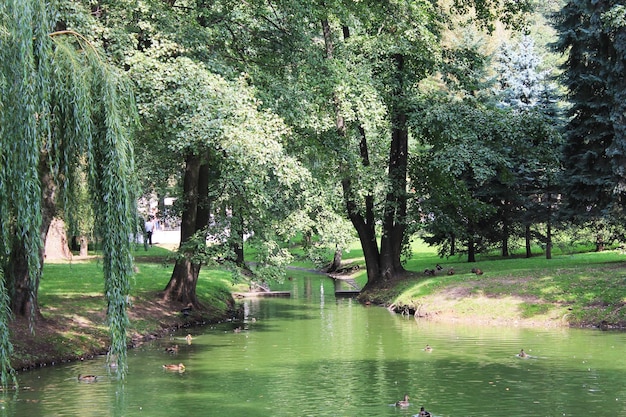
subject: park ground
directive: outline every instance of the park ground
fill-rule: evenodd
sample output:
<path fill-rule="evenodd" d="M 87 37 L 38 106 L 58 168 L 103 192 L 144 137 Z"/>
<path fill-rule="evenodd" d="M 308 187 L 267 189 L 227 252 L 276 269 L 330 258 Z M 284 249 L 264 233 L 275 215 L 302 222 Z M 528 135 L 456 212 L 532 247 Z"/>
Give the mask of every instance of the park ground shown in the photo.
<path fill-rule="evenodd" d="M 467 264 L 462 257 L 440 259 L 433 249 L 418 244 L 414 249 L 414 257 L 406 263 L 407 275 L 360 296 L 359 301 L 413 316 L 417 319 L 465 323 L 470 322 L 475 325 L 535 327 L 592 327 L 606 329 L 626 329 L 626 255 L 619 250 L 596 252 L 556 254 L 550 261 L 538 256 L 528 259 L 512 257 L 506 259 L 485 256 L 476 263 Z M 28 319 L 17 318 L 10 325 L 14 350 L 12 365 L 18 372 L 39 367 L 86 359 L 106 353 L 108 340 L 105 312 L 106 304 L 103 296 L 102 267 L 97 255 L 87 258 L 46 264 L 39 292 L 41 315 L 32 326 Z M 171 246 L 136 250 L 136 273 L 132 280 L 129 338 L 129 345 L 133 347 L 183 328 L 193 332 L 195 326 L 237 319 L 237 306 L 231 294 L 248 285 L 242 282 L 233 284 L 230 272 L 203 269 L 197 289 L 198 295 L 206 310 L 183 314 L 183 306 L 163 302 L 158 295 L 168 282 L 172 269 Z M 362 257 L 356 246 L 345 254 L 344 263 L 352 278 L 362 285 L 366 283 Z M 295 276 L 312 266 L 305 261 L 296 261 L 290 275 Z M 426 269 L 433 269 L 440 263 L 443 269 L 434 275 L 423 274 Z M 471 272 L 471 268 L 479 268 L 484 272 L 481 276 Z M 454 275 L 447 275 L 450 268 L 454 269 Z"/>

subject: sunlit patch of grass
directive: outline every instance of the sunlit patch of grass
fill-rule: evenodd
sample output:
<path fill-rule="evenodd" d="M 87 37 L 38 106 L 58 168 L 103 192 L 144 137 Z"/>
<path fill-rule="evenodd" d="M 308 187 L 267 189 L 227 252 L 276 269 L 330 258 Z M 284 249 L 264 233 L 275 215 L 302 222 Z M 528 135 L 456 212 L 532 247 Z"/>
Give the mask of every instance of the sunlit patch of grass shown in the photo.
<path fill-rule="evenodd" d="M 519 305 L 520 313 L 523 318 L 530 318 L 538 315 L 542 315 L 547 313 L 551 310 L 551 305 L 543 303 L 538 304 L 536 303 L 530 303 L 524 302 Z"/>
<path fill-rule="evenodd" d="M 422 246 L 413 252 L 414 257 L 406 263 L 406 269 L 413 272 L 414 276 L 401 286 L 401 290 L 392 298 L 391 303 L 420 303 L 419 298 L 430 297 L 457 288 L 456 294 L 465 294 L 469 297 L 486 297 L 500 299 L 511 296 L 526 300 L 530 297 L 533 301 L 525 301 L 517 313 L 529 317 L 541 316 L 567 305 L 567 318 L 571 324 L 594 323 L 603 313 L 608 321 L 618 319 L 623 323 L 626 315 L 626 262 L 626 256 L 619 251 L 612 251 L 556 255 L 550 260 L 537 256 L 531 258 L 517 257 L 504 258 L 480 255 L 477 263 L 467 263 L 462 257 L 439 258 L 432 247 L 429 252 Z M 439 262 L 444 268 L 441 274 L 427 278 L 423 275 L 424 269 L 432 269 Z M 475 266 L 485 271 L 483 275 L 477 276 L 469 272 Z M 448 266 L 455 268 L 455 275 L 449 276 L 443 273 Z"/>

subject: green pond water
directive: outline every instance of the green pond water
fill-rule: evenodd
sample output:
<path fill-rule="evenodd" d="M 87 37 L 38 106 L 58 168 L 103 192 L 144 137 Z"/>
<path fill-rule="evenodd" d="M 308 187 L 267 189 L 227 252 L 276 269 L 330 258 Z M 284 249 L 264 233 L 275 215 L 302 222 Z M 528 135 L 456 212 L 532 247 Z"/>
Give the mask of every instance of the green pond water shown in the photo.
<path fill-rule="evenodd" d="M 129 351 L 129 377 L 121 384 L 107 368 L 104 358 L 46 368 L 19 374 L 21 391 L 4 395 L 0 406 L 3 416 L 321 416 L 414 416 L 422 405 L 435 416 L 596 416 L 626 416 L 626 333 L 570 329 L 529 329 L 439 324 L 389 313 L 385 308 L 363 306 L 348 298 L 335 298 L 333 280 L 316 275 L 286 283 L 282 289 L 292 290 L 292 298 L 270 298 L 245 300 L 245 321 L 189 329 L 194 341 L 188 346 L 182 332 Z M 164 371 L 162 364 L 183 362 L 187 370 L 183 373 Z M 99 375 L 97 383 L 77 382 L 77 374 Z M 393 406 L 406 392 L 411 398 L 407 409 Z M 528 360 L 515 356 L 522 347 L 532 356 Z M 165 347 L 179 344 L 178 354 L 165 353 Z M 434 348 L 431 352 L 423 351 L 427 343 Z M 239 326 L 244 327 L 240 333 L 232 330 Z"/>

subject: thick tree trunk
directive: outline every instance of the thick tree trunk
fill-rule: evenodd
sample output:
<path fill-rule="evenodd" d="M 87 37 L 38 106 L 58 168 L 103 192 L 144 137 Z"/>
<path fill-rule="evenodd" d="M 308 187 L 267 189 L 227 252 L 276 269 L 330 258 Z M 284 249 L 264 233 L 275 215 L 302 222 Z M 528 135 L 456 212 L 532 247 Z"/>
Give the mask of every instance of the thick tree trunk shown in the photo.
<path fill-rule="evenodd" d="M 201 164 L 198 173 L 198 200 L 196 220 L 196 231 L 204 229 L 208 226 L 210 219 L 211 208 L 209 195 L 210 173 L 210 166 L 209 166 L 208 160 Z"/>
<path fill-rule="evenodd" d="M 42 190 L 42 219 L 39 236 L 41 244 L 38 255 L 39 259 L 39 271 L 30 271 L 28 263 L 28 256 L 24 243 L 21 239 L 16 239 L 13 243 L 11 257 L 8 268 L 12 282 L 10 284 L 12 290 L 10 307 L 15 316 L 31 316 L 35 320 L 41 317 L 38 302 L 38 287 L 45 256 L 45 241 L 51 224 L 56 212 L 55 200 L 57 187 L 53 180 L 52 174 L 48 163 L 46 154 L 42 154 L 39 163 L 39 174 Z"/>
<path fill-rule="evenodd" d="M 163 299 L 182 303 L 189 306 L 199 307 L 199 303 L 196 293 L 196 286 L 200 270 L 200 265 L 196 264 L 191 261 L 193 254 L 187 252 L 183 249 L 181 256 L 177 260 L 171 277 L 163 293 Z M 197 229 L 198 213 L 198 203 L 199 199 L 198 194 L 201 160 L 199 156 L 189 154 L 186 158 L 186 163 L 184 175 L 183 192 L 184 205 L 181 217 L 181 248 L 183 248 L 185 243 L 193 236 Z"/>
<path fill-rule="evenodd" d="M 342 185 L 345 203 L 348 215 L 359 236 L 365 259 L 368 281 L 364 290 L 378 286 L 382 282 L 393 279 L 404 272 L 401 262 L 401 252 L 406 225 L 406 179 L 408 155 L 408 133 L 406 125 L 407 118 L 402 106 L 404 58 L 401 54 L 393 56 L 393 65 L 397 75 L 397 87 L 391 108 L 393 129 L 388 168 L 389 188 L 386 198 L 382 227 L 381 247 L 379 251 L 375 229 L 374 200 L 371 191 L 365 198 L 365 207 L 358 209 L 352 186 L 349 169 L 340 165 L 340 171 L 343 176 Z M 333 101 L 335 108 L 336 123 L 335 127 L 339 138 L 345 138 L 346 134 L 345 120 L 341 112 L 341 102 L 335 94 Z M 327 59 L 332 60 L 334 50 L 330 26 L 327 20 L 321 20 Z M 361 138 L 359 149 L 363 166 L 370 166 L 365 130 L 357 123 Z M 342 35 L 346 38 L 350 36 L 348 28 L 344 26 Z"/>
<path fill-rule="evenodd" d="M 374 285 L 378 280 L 376 277 L 380 277 L 380 265 L 379 252 L 374 222 L 371 222 L 365 219 L 374 216 L 369 204 L 367 204 L 368 207 L 365 218 L 359 212 L 357 206 L 352 196 L 351 182 L 347 179 L 342 180 L 344 199 L 349 218 L 357 232 L 363 252 L 365 261 L 368 280 L 366 287 Z M 366 200 L 371 200 L 371 197 L 367 197 Z"/>
<path fill-rule="evenodd" d="M 16 316 L 29 317 L 34 311 L 38 317 L 38 306 L 35 288 L 31 284 L 31 276 L 29 272 L 28 258 L 24 246 L 23 240 L 15 240 L 13 246 L 6 274 L 11 280 L 11 311 Z"/>
<path fill-rule="evenodd" d="M 184 257 L 177 260 L 169 283 L 165 290 L 164 299 L 171 301 L 179 302 L 187 306 L 199 307 L 200 305 L 196 293 L 196 287 L 200 270 L 200 265 L 191 262 L 190 258 Z"/>
<path fill-rule="evenodd" d="M 363 251 L 368 279 L 366 287 L 378 281 L 381 275 L 378 243 L 374 226 L 373 198 L 370 192 L 365 198 L 364 216 L 357 206 L 349 171 L 340 163 L 339 170 L 343 178 L 341 182 L 345 206 L 349 218 L 357 232 Z M 338 97 L 334 94 L 333 103 L 335 108 L 336 124 L 335 128 L 339 138 L 345 138 L 346 134 L 345 120 L 341 112 L 341 104 Z M 325 19 L 321 21 L 325 43 L 326 59 L 333 60 L 333 44 L 329 22 Z M 366 138 L 364 129 L 360 127 L 361 139 L 360 145 L 361 163 L 365 166 L 369 166 L 369 159 Z M 350 36 L 348 29 L 344 27 L 343 31 L 344 39 Z"/>
<path fill-rule="evenodd" d="M 406 193 L 407 181 L 408 143 L 407 117 L 399 102 L 403 96 L 402 75 L 404 69 L 404 55 L 398 54 L 393 57 L 395 70 L 398 75 L 397 90 L 394 98 L 394 103 L 391 107 L 392 117 L 392 138 L 389 156 L 388 169 L 389 188 L 385 200 L 382 228 L 381 247 L 381 270 L 383 280 L 392 279 L 399 275 L 402 275 L 405 271 L 401 263 L 401 252 L 406 226 L 406 215 L 407 197 Z"/>

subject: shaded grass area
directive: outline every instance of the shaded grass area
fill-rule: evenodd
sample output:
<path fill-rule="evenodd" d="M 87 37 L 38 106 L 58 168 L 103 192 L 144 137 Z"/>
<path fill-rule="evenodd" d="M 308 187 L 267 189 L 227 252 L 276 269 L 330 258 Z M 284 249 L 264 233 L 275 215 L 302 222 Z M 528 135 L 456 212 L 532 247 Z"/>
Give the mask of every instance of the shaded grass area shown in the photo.
<path fill-rule="evenodd" d="M 14 349 L 11 362 L 16 369 L 26 369 L 47 364 L 77 360 L 107 352 L 109 338 L 106 317 L 106 305 L 102 265 L 98 257 L 86 260 L 45 264 L 39 290 L 38 298 L 42 316 L 36 320 L 32 332 L 27 318 L 15 318 L 10 327 Z M 181 313 L 182 305 L 163 302 L 158 295 L 167 285 L 173 269 L 173 262 L 166 262 L 171 252 L 165 249 L 153 247 L 146 252 L 142 248 L 136 252 L 136 272 L 131 281 L 128 339 L 131 346 L 163 335 L 177 328 L 191 326 L 207 322 L 217 322 L 233 315 L 234 304 L 231 293 L 232 289 L 230 273 L 226 271 L 203 269 L 198 280 L 197 295 L 205 309 L 186 315 Z"/>

